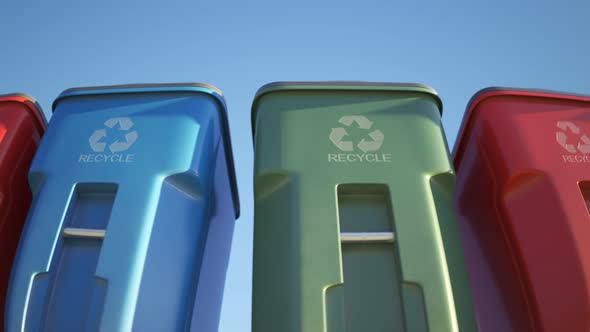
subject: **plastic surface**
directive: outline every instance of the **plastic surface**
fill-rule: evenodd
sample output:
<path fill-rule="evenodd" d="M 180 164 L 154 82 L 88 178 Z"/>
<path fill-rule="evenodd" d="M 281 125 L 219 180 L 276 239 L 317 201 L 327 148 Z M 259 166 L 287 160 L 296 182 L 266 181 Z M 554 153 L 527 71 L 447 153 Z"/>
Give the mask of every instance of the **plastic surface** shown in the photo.
<path fill-rule="evenodd" d="M 454 161 L 458 176 L 457 181 L 456 201 L 480 328 L 484 332 L 507 331 L 523 332 L 590 331 L 590 218 L 587 205 L 589 199 L 587 182 L 590 178 L 590 126 L 590 97 L 571 95 L 548 91 L 493 88 L 480 91 L 469 103 L 454 154 Z"/>
<path fill-rule="evenodd" d="M 267 86 L 259 91 L 253 105 L 255 153 L 255 204 L 252 332 L 298 331 L 313 332 L 406 331 L 477 331 L 466 270 L 453 207 L 454 177 L 441 123 L 439 100 L 434 91 L 423 86 L 342 82 L 321 83 L 283 83 Z"/>
<path fill-rule="evenodd" d="M 32 198 L 27 179 L 27 174 L 35 152 L 38 146 L 45 128 L 45 122 L 41 108 L 31 97 L 20 94 L 13 94 L 9 95 L 0 95 L 0 332 L 4 327 L 4 311 L 6 294 L 11 270 L 19 239 Z"/>
<path fill-rule="evenodd" d="M 238 205 L 235 199 L 234 167 L 231 162 L 223 99 L 214 89 L 188 85 L 142 85 L 77 89 L 64 92 L 54 105 L 54 115 L 31 168 L 30 177 L 35 199 L 21 241 L 11 281 L 7 313 L 7 331 L 213 331 L 217 328 L 234 223 Z"/>

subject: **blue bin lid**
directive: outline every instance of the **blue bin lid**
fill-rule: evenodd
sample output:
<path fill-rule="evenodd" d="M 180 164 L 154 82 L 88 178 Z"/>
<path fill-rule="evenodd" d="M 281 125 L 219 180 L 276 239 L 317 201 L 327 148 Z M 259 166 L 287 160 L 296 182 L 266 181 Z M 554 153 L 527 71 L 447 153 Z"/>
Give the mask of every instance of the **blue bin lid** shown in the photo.
<path fill-rule="evenodd" d="M 63 100 L 70 97 L 94 95 L 124 94 L 164 92 L 194 92 L 200 94 L 206 94 L 213 97 L 220 105 L 224 139 L 226 157 L 232 190 L 233 201 L 236 214 L 236 220 L 240 214 L 239 197 L 235 172 L 235 166 L 233 156 L 227 111 L 225 100 L 221 91 L 215 87 L 211 85 L 199 83 L 174 83 L 170 84 L 132 84 L 105 86 L 71 88 L 64 91 L 54 100 L 51 111 L 55 112 L 57 105 Z"/>

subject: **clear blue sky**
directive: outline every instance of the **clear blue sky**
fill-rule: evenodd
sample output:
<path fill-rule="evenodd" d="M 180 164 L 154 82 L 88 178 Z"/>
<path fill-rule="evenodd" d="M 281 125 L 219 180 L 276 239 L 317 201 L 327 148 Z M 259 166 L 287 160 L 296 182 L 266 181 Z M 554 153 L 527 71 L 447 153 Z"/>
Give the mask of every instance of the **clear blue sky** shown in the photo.
<path fill-rule="evenodd" d="M 590 1 L 554 2 L 531 1 L 527 3 L 466 1 L 462 3 L 447 1 L 430 4 L 422 1 L 363 0 L 348 4 L 344 1 L 212 1 L 172 2 L 125 4 L 111 0 L 88 2 L 79 1 L 40 1 L 38 5 L 25 7 L 21 1 L 0 1 L 0 93 L 25 92 L 37 98 L 49 116 L 51 102 L 63 89 L 79 86 L 151 82 L 203 82 L 212 84 L 224 91 L 227 101 L 243 213 L 236 224 L 220 332 L 250 331 L 251 266 L 253 213 L 252 176 L 253 154 L 250 123 L 250 105 L 256 90 L 265 83 L 278 80 L 354 80 L 425 83 L 434 87 L 442 97 L 444 105 L 443 122 L 451 147 L 454 142 L 466 104 L 473 93 L 484 87 L 494 85 L 542 88 L 590 94 Z"/>

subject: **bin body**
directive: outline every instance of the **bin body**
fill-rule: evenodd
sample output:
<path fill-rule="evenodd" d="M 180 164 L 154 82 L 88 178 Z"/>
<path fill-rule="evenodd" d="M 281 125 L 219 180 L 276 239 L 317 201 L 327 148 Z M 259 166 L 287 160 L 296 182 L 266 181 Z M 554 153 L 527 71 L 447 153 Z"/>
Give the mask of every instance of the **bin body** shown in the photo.
<path fill-rule="evenodd" d="M 255 203 L 252 332 L 290 331 L 319 332 L 396 331 L 477 331 L 453 203 L 454 176 L 441 123 L 441 104 L 433 89 L 418 85 L 341 82 L 319 83 L 274 83 L 260 89 L 253 104 L 252 116 L 255 148 Z"/>
<path fill-rule="evenodd" d="M 239 211 L 223 97 L 214 87 L 197 84 L 175 84 L 171 85 L 136 85 L 70 89 L 61 94 L 54 104 L 54 115 L 30 171 L 31 187 L 35 194 L 13 271 L 7 309 L 7 331 L 168 331 L 213 330 L 217 328 L 234 220 Z"/>
<path fill-rule="evenodd" d="M 0 331 L 3 331 L 4 321 L 4 306 L 11 268 L 18 243 L 32 198 L 27 178 L 28 171 L 35 152 L 38 146 L 45 128 L 45 120 L 40 106 L 31 97 L 22 94 L 0 95 L 0 266 Z"/>
<path fill-rule="evenodd" d="M 516 331 L 521 332 L 590 331 L 590 217 L 588 211 L 589 204 L 590 156 L 590 131 L 590 98 L 545 91 L 502 88 L 487 88 L 475 95 L 469 103 L 453 156 L 457 177 L 456 204 L 476 306 L 479 325 L 482 331 Z"/>

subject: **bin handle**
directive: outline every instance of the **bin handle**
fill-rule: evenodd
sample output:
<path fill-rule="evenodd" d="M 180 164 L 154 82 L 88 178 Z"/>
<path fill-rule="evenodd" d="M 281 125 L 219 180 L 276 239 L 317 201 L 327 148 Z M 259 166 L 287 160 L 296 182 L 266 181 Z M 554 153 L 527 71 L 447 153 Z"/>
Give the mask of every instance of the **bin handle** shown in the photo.
<path fill-rule="evenodd" d="M 106 232 L 105 230 L 98 229 L 76 228 L 64 228 L 63 232 L 63 236 L 69 238 L 83 238 L 100 239 L 104 239 Z"/>
<path fill-rule="evenodd" d="M 340 234 L 341 243 L 393 243 L 395 238 L 393 232 L 344 232 Z"/>

